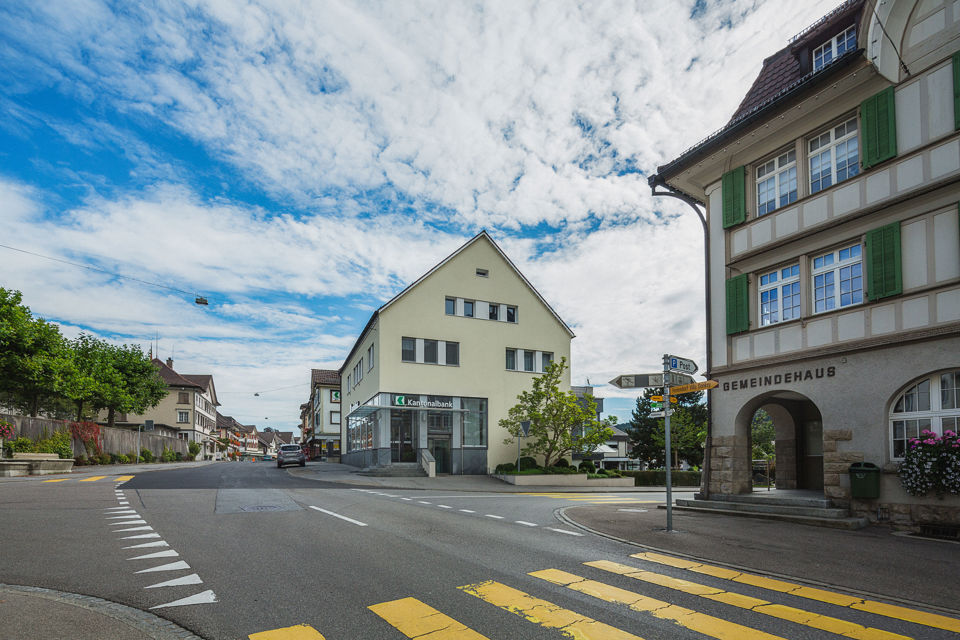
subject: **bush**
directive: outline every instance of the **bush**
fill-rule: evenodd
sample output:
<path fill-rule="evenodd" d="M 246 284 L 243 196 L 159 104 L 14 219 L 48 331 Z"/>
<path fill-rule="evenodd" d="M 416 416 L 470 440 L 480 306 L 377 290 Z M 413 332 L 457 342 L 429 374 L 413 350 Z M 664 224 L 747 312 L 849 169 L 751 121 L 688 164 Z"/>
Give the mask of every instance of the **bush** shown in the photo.
<path fill-rule="evenodd" d="M 620 472 L 622 476 L 633 477 L 635 480 L 635 486 L 664 486 L 666 482 L 666 472 L 663 468 L 659 470 L 631 471 L 626 471 Z M 679 471 L 675 470 L 671 472 L 671 482 L 672 486 L 678 486 L 699 487 L 701 482 L 701 473 L 698 471 Z"/>
<path fill-rule="evenodd" d="M 87 464 L 90 465 L 99 465 L 99 457 L 95 455 L 91 455 L 87 460 Z"/>
<path fill-rule="evenodd" d="M 175 454 L 175 459 L 177 462 L 182 461 L 184 457 L 182 452 L 177 451 Z"/>
<path fill-rule="evenodd" d="M 545 467 L 543 470 L 544 473 L 549 474 L 576 474 L 578 470 L 568 465 L 564 466 L 556 465 L 558 466 Z"/>
<path fill-rule="evenodd" d="M 71 446 L 71 436 L 68 430 L 59 430 L 54 432 L 51 436 L 47 437 L 45 431 L 41 434 L 41 438 L 36 442 L 34 451 L 40 453 L 56 453 L 62 459 L 73 459 L 73 452 Z"/>
<path fill-rule="evenodd" d="M 569 461 L 564 458 L 562 458 L 557 461 L 556 462 L 554 466 L 557 467 L 569 467 L 571 466 Z"/>
<path fill-rule="evenodd" d="M 130 462 L 129 458 L 125 455 L 121 454 L 116 456 L 115 464 L 126 464 Z"/>
<path fill-rule="evenodd" d="M 88 463 L 85 455 L 81 455 L 77 457 L 76 457 L 74 462 L 74 466 L 83 466 Z"/>
<path fill-rule="evenodd" d="M 593 462 L 589 460 L 582 460 L 579 466 L 579 469 L 581 473 L 585 472 L 589 474 L 596 472 L 596 468 Z"/>
<path fill-rule="evenodd" d="M 99 456 L 100 464 L 107 465 L 112 464 L 113 460 L 110 454 L 104 453 Z"/>
<path fill-rule="evenodd" d="M 162 462 L 173 462 L 175 459 L 175 455 L 173 451 L 165 446 L 164 445 L 163 450 L 161 457 Z"/>
<path fill-rule="evenodd" d="M 502 463 L 497 465 L 495 469 L 495 474 L 502 475 L 508 473 L 512 473 L 516 471 L 516 465 L 512 462 L 508 462 L 506 463 Z M 231 458 L 233 455 L 231 453 Z"/>
<path fill-rule="evenodd" d="M 191 459 L 195 458 L 198 453 L 200 452 L 201 448 L 200 444 L 196 442 L 190 442 L 188 445 L 188 451 Z"/>
<path fill-rule="evenodd" d="M 4 446 L 8 456 L 12 456 L 12 453 L 17 452 L 34 452 L 35 450 L 33 441 L 23 435 L 12 440 L 7 441 Z"/>
<path fill-rule="evenodd" d="M 141 448 L 140 456 L 144 462 L 149 463 L 153 462 L 154 458 L 154 454 L 150 449 L 146 448 Z"/>
<path fill-rule="evenodd" d="M 537 461 L 532 457 L 528 456 L 524 456 L 519 459 L 519 469 L 522 471 L 530 469 L 534 469 L 538 468 Z"/>

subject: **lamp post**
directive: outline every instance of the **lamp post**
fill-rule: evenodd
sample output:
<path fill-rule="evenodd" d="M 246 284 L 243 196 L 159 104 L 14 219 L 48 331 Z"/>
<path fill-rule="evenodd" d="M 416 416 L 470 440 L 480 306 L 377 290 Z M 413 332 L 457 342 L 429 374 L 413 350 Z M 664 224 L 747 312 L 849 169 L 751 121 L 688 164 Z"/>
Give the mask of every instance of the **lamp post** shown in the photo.
<path fill-rule="evenodd" d="M 688 204 L 697 215 L 702 225 L 704 240 L 704 265 L 705 293 L 704 297 L 706 330 L 705 335 L 706 346 L 705 353 L 705 369 L 704 374 L 709 380 L 712 374 L 712 332 L 711 315 L 709 229 L 705 215 L 701 208 L 703 203 L 681 191 L 667 184 L 663 177 L 655 173 L 648 178 L 648 184 L 654 197 L 663 196 L 676 198 Z M 710 495 L 710 490 L 712 435 L 712 405 L 710 401 L 711 390 L 707 390 L 707 407 L 706 432 L 703 471 L 703 485 L 701 493 L 704 499 L 708 499 Z M 668 469 L 670 464 L 668 459 L 667 463 Z M 669 402 L 665 405 L 669 408 Z"/>

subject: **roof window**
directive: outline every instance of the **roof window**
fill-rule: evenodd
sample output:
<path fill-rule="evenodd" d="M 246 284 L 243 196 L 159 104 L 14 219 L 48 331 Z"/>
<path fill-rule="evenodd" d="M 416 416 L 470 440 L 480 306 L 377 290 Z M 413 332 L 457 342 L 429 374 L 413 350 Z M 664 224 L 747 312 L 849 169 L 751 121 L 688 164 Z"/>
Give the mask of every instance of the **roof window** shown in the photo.
<path fill-rule="evenodd" d="M 855 26 L 850 26 L 815 49 L 813 53 L 813 70 L 817 71 L 829 64 L 847 52 L 856 48 L 856 30 Z"/>

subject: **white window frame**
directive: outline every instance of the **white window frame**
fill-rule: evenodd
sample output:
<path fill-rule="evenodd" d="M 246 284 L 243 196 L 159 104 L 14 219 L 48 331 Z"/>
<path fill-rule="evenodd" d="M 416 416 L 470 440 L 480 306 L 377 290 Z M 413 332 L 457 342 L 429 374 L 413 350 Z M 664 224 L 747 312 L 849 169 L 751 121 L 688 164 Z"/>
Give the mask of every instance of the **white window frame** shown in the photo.
<path fill-rule="evenodd" d="M 177 410 L 177 424 L 189 424 L 189 410 Z"/>
<path fill-rule="evenodd" d="M 449 297 L 445 297 L 445 315 L 457 315 L 456 312 L 457 302 L 456 298 L 454 298 L 447 296 Z M 451 302 L 453 307 L 452 311 L 448 310 Z"/>
<path fill-rule="evenodd" d="M 368 372 L 374 368 L 374 344 L 371 344 L 368 348 L 367 352 L 368 362 Z"/>
<path fill-rule="evenodd" d="M 817 255 L 811 259 L 811 277 L 812 311 L 814 315 L 861 304 L 864 300 L 863 246 L 860 242 L 846 245 L 833 251 Z M 844 303 L 843 285 L 844 281 L 851 281 L 850 300 Z M 832 295 L 820 298 L 820 290 L 832 286 Z M 823 280 L 819 286 L 817 281 L 821 276 Z M 859 289 L 851 288 L 859 282 Z M 828 285 L 828 279 L 833 281 Z M 821 299 L 824 305 L 821 309 Z"/>
<path fill-rule="evenodd" d="M 951 369 L 934 373 L 913 381 L 907 388 L 900 392 L 892 404 L 889 415 L 888 440 L 891 460 L 900 460 L 904 457 L 897 454 L 897 442 L 903 442 L 903 451 L 906 451 L 910 438 L 918 437 L 921 430 L 928 429 L 941 437 L 946 430 L 957 432 L 960 427 L 960 369 Z M 909 411 L 905 405 L 898 411 L 898 404 L 924 383 L 928 383 L 929 402 L 925 405 L 920 404 L 921 397 L 919 393 L 915 395 L 915 405 Z M 903 437 L 896 438 L 898 422 L 901 427 Z"/>
<path fill-rule="evenodd" d="M 759 275 L 757 279 L 758 285 L 758 305 L 760 326 L 766 326 L 800 318 L 801 314 L 800 299 L 800 282 L 799 263 L 795 263 Z M 796 303 L 786 307 L 783 302 L 789 297 L 792 301 L 796 297 Z"/>
<path fill-rule="evenodd" d="M 789 149 L 761 164 L 755 170 L 755 184 L 757 216 L 765 215 L 777 209 L 795 202 L 798 198 L 798 177 L 796 149 Z M 772 202 L 768 194 L 768 189 L 772 189 Z M 761 194 L 765 195 L 761 201 Z"/>
<path fill-rule="evenodd" d="M 521 350 L 514 348 L 507 348 L 505 352 L 505 368 L 511 371 L 515 371 L 519 370 L 518 365 L 517 352 Z M 508 366 L 509 362 L 508 362 L 506 353 L 507 354 L 511 352 L 513 353 L 513 367 Z"/>
<path fill-rule="evenodd" d="M 833 37 L 825 43 L 814 49 L 812 56 L 813 71 L 817 71 L 828 65 L 848 51 L 855 49 L 857 45 L 856 38 L 856 25 L 852 25 Z"/>
<path fill-rule="evenodd" d="M 859 124 L 856 117 L 854 116 L 817 133 L 806 140 L 809 194 L 814 194 L 859 175 Z M 825 172 L 821 170 L 815 173 L 814 166 L 815 162 L 823 164 L 825 156 L 830 165 L 828 179 L 825 181 Z M 843 158 L 845 165 L 842 172 L 838 170 L 838 151 Z M 849 158 L 851 143 L 857 152 L 854 158 Z"/>

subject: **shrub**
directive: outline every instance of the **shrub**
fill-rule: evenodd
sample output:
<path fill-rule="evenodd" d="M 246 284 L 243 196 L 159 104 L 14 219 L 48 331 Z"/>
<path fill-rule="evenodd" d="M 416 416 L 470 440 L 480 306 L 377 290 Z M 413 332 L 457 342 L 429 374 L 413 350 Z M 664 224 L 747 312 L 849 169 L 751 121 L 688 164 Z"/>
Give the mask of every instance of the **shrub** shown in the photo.
<path fill-rule="evenodd" d="M 87 464 L 90 465 L 99 465 L 99 457 L 97 456 L 91 455 L 87 460 Z"/>
<path fill-rule="evenodd" d="M 593 462 L 589 460 L 582 460 L 579 466 L 580 473 L 585 472 L 589 474 L 596 472 L 596 468 Z"/>
<path fill-rule="evenodd" d="M 116 456 L 116 458 L 115 463 L 120 464 L 126 464 L 130 462 L 129 458 L 125 455 L 121 454 Z"/>
<path fill-rule="evenodd" d="M 13 438 L 15 431 L 15 424 L 9 421 L 0 418 L 0 440 L 9 440 Z"/>
<path fill-rule="evenodd" d="M 104 453 L 99 456 L 100 464 L 107 465 L 112 464 L 113 460 L 110 454 Z"/>
<path fill-rule="evenodd" d="M 555 467 L 569 467 L 571 466 L 569 461 L 564 458 L 561 458 L 555 462 Z"/>
<path fill-rule="evenodd" d="M 162 462 L 173 462 L 175 459 L 175 455 L 173 451 L 165 446 L 164 445 L 163 450 L 161 457 Z"/>
<path fill-rule="evenodd" d="M 524 456 L 519 459 L 519 469 L 522 471 L 530 469 L 534 469 L 538 468 L 537 461 L 532 457 L 528 456 Z"/>
<path fill-rule="evenodd" d="M 564 466 L 556 465 L 558 466 L 545 467 L 543 470 L 544 473 L 549 474 L 576 474 L 578 470 L 568 465 Z"/>
<path fill-rule="evenodd" d="M 506 463 L 501 463 L 496 466 L 495 471 L 496 474 L 501 475 L 508 473 L 512 473 L 516 471 L 516 465 L 512 462 L 508 462 Z M 233 457 L 232 452 L 229 456 Z"/>
<path fill-rule="evenodd" d="M 83 466 L 88 463 L 87 462 L 86 456 L 81 454 L 81 455 L 76 457 L 74 462 L 74 466 Z"/>
<path fill-rule="evenodd" d="M 175 454 L 175 460 L 178 462 L 183 460 L 183 453 L 179 451 L 178 450 Z"/>
<path fill-rule="evenodd" d="M 150 449 L 146 448 L 141 448 L 140 456 L 144 462 L 149 463 L 153 462 L 154 458 L 154 454 Z"/>
<path fill-rule="evenodd" d="M 188 451 L 191 459 L 195 458 L 198 453 L 200 452 L 201 448 L 200 444 L 196 442 L 190 442 L 188 445 Z"/>
<path fill-rule="evenodd" d="M 622 476 L 634 477 L 635 481 L 635 486 L 664 486 L 666 482 L 666 472 L 663 468 L 658 470 L 630 471 L 620 472 Z M 671 482 L 672 486 L 681 486 L 696 487 L 700 486 L 701 480 L 701 473 L 698 471 L 685 471 L 673 470 L 671 473 Z"/>
<path fill-rule="evenodd" d="M 34 452 L 35 450 L 33 441 L 23 435 L 5 443 L 4 448 L 10 456 L 15 452 Z"/>
<path fill-rule="evenodd" d="M 71 446 L 71 436 L 68 430 L 61 430 L 55 431 L 51 436 L 46 436 L 46 430 L 41 433 L 41 438 L 36 442 L 34 451 L 40 453 L 56 453 L 62 459 L 69 459 L 73 458 L 73 452 Z"/>

